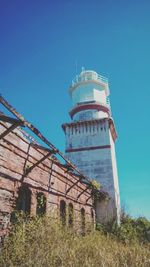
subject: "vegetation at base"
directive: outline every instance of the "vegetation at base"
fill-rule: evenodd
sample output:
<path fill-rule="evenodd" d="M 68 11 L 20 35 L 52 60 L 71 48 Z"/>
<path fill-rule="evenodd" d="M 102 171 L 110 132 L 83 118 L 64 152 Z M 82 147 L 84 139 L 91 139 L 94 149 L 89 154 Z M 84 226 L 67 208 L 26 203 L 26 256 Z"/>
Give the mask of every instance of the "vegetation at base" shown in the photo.
<path fill-rule="evenodd" d="M 136 219 L 134 219 L 128 215 L 124 214 L 122 214 L 121 218 L 121 222 L 119 226 L 118 226 L 116 222 L 110 222 L 104 225 L 100 224 L 97 224 L 96 228 L 105 234 L 109 234 L 109 235 L 117 240 L 122 242 L 126 244 L 132 243 L 132 244 L 136 243 L 143 244 L 150 243 L 150 221 L 149 221 L 144 217 L 140 217 Z"/>
<path fill-rule="evenodd" d="M 17 222 L 14 226 L 9 236 L 5 241 L 4 247 L 3 247 L 0 259 L 0 266 L 5 267 L 15 267 L 19 266 L 24 267 L 90 267 L 125 267 L 129 266 L 136 267 L 150 267 L 150 244 L 145 242 L 141 238 L 143 235 L 143 223 L 147 227 L 148 222 L 144 219 L 134 220 L 130 218 L 124 218 L 124 222 L 119 228 L 114 224 L 103 227 L 99 225 L 100 231 L 93 230 L 84 235 L 76 234 L 73 230 L 62 227 L 62 225 L 58 219 L 53 219 L 47 216 L 42 217 L 37 217 L 30 219 L 18 218 Z M 133 223 L 136 223 L 136 233 L 131 230 L 130 228 Z M 138 233 L 142 233 L 140 239 Z M 136 238 L 132 238 L 135 233 Z M 127 239 L 123 239 L 126 234 Z M 128 239 L 128 243 L 124 241 Z"/>

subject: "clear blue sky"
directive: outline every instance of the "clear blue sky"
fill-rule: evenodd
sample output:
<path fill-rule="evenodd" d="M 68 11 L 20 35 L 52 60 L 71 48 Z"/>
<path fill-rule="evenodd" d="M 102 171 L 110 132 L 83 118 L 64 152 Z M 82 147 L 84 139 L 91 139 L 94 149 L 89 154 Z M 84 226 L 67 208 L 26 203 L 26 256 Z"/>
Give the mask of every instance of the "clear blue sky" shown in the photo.
<path fill-rule="evenodd" d="M 64 152 L 65 140 L 61 126 L 63 122 L 69 121 L 68 111 L 71 107 L 71 101 L 68 94 L 68 87 L 76 73 L 76 64 L 78 73 L 83 65 L 87 69 L 92 69 L 109 78 L 111 97 L 110 97 L 113 115 L 119 136 L 116 147 L 122 204 L 132 216 L 145 216 L 150 219 L 150 1 L 128 0 L 124 1 L 106 0 L 55 0 L 0 0 L 0 91 L 7 100 L 30 121 L 34 124 L 60 149 Z"/>

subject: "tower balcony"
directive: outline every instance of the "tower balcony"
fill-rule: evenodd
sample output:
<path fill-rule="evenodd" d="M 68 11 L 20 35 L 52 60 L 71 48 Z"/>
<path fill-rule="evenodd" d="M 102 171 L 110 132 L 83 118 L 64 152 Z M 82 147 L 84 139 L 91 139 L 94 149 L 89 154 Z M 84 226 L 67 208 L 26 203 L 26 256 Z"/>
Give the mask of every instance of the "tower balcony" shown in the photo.
<path fill-rule="evenodd" d="M 86 70 L 85 72 L 85 70 L 83 71 L 72 80 L 72 83 L 69 89 L 69 93 L 72 94 L 73 91 L 79 86 L 83 84 L 94 83 L 98 84 L 99 85 L 100 85 L 105 88 L 107 96 L 108 94 L 109 96 L 109 90 L 108 79 L 105 77 L 100 75 L 96 72 L 91 70 Z"/>

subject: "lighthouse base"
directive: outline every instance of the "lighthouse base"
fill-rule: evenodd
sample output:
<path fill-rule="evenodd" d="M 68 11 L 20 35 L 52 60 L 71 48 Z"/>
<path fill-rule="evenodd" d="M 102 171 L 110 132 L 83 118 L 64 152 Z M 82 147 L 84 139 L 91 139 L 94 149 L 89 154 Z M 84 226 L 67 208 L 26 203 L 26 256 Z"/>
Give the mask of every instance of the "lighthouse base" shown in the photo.
<path fill-rule="evenodd" d="M 63 124 L 63 128 L 66 136 L 66 154 L 67 158 L 73 162 L 83 174 L 87 176 L 91 179 L 95 180 L 100 183 L 101 189 L 109 194 L 109 199 L 102 200 L 96 203 L 96 207 L 97 221 L 101 223 L 116 219 L 119 224 L 120 218 L 120 197 L 119 190 L 117 169 L 115 151 L 115 147 L 114 143 L 117 136 L 116 133 L 114 124 L 112 118 L 105 118 L 103 119 L 92 120 L 86 121 L 79 121 L 66 124 Z"/>

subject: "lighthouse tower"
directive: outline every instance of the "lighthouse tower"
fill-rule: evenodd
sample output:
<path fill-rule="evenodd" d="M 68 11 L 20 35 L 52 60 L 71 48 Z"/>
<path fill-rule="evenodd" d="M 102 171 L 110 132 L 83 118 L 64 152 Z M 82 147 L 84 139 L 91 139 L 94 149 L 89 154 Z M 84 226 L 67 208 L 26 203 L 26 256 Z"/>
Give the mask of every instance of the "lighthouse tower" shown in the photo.
<path fill-rule="evenodd" d="M 107 78 L 97 74 L 95 71 L 87 70 L 83 70 L 72 82 L 72 84 L 69 89 L 69 92 L 73 102 L 73 107 L 70 112 L 70 116 L 73 122 L 63 124 L 62 126 L 64 130 L 66 138 L 66 155 L 78 168 L 84 174 L 90 178 L 98 181 L 101 185 L 101 189 L 109 194 L 109 198 L 97 201 L 96 204 L 96 214 L 98 222 L 107 222 L 113 219 L 120 221 L 120 199 L 118 181 L 117 169 L 115 151 L 115 141 L 117 137 L 114 122 L 111 116 L 111 112 L 109 100 L 109 87 Z"/>

